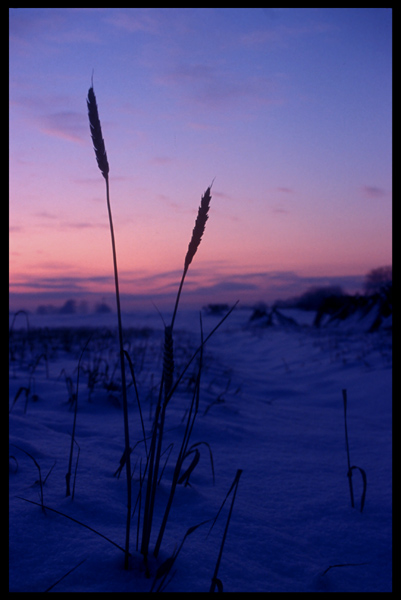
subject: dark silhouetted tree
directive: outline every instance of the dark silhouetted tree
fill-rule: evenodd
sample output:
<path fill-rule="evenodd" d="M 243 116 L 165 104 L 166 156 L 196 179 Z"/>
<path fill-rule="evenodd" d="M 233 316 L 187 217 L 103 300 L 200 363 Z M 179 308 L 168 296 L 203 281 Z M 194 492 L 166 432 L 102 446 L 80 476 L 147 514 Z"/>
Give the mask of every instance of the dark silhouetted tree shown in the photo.
<path fill-rule="evenodd" d="M 59 309 L 60 314 L 75 314 L 76 312 L 76 301 L 71 299 L 66 301 L 64 305 Z"/>
<path fill-rule="evenodd" d="M 392 265 L 388 266 L 385 266 L 373 269 L 365 276 L 364 289 L 367 294 L 372 294 L 376 293 L 380 291 L 384 288 L 388 287 L 392 285 Z"/>
<path fill-rule="evenodd" d="M 324 301 L 328 298 L 340 298 L 345 294 L 340 286 L 326 286 L 324 287 L 314 287 L 310 288 L 298 298 L 296 306 L 304 310 L 318 310 Z"/>
<path fill-rule="evenodd" d="M 103 303 L 98 303 L 95 308 L 95 313 L 100 314 L 112 313 L 111 309 L 106 303 L 102 302 Z"/>

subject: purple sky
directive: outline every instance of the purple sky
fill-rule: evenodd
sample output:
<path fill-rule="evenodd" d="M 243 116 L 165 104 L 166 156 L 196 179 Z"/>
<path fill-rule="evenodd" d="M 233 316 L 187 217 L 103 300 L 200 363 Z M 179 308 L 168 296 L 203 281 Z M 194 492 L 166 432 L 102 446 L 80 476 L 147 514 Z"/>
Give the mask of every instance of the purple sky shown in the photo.
<path fill-rule="evenodd" d="M 62 304 L 69 298 L 96 303 L 104 298 L 113 306 L 112 258 L 103 179 L 97 167 L 89 133 L 86 98 L 92 74 L 110 167 L 110 187 L 124 309 L 140 304 L 171 302 L 179 282 L 201 195 L 214 178 L 210 216 L 204 237 L 187 277 L 182 302 L 269 301 L 298 294 L 315 285 L 337 284 L 352 292 L 359 288 L 367 271 L 392 262 L 392 9 L 110 9 L 10 9 L 10 308 L 34 308 L 39 304 Z"/>

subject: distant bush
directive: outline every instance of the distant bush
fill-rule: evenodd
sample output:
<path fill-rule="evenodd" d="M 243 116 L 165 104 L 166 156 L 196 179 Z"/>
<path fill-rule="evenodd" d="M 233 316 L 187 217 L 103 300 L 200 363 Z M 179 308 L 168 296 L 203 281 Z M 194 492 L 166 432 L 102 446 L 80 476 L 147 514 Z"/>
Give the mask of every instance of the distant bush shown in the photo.
<path fill-rule="evenodd" d="M 364 289 L 367 294 L 373 294 L 379 292 L 384 288 L 386 288 L 392 285 L 392 265 L 388 266 L 385 266 L 373 269 L 365 276 Z"/>
<path fill-rule="evenodd" d="M 111 308 L 105 303 L 103 302 L 97 304 L 94 312 L 97 314 L 107 314 L 112 312 Z"/>
<path fill-rule="evenodd" d="M 363 309 L 366 304 L 366 298 L 358 296 L 353 296 L 344 295 L 340 296 L 329 296 L 323 299 L 317 310 L 314 322 L 314 326 L 320 326 L 323 317 L 329 315 L 333 318 L 344 320 L 359 309 Z"/>
<path fill-rule="evenodd" d="M 265 327 L 269 327 L 279 325 L 286 327 L 291 326 L 289 327 L 297 326 L 297 322 L 293 318 L 286 316 L 278 309 L 276 305 L 271 308 L 267 307 L 264 303 L 260 303 L 254 306 L 253 311 L 249 319 L 249 322 L 256 321 L 258 325 Z"/>
<path fill-rule="evenodd" d="M 263 318 L 267 316 L 268 314 L 268 309 L 267 305 L 261 302 L 260 302 L 253 307 L 253 312 L 250 318 L 250 321 Z"/>
<path fill-rule="evenodd" d="M 328 298 L 331 298 L 333 303 L 335 303 L 337 299 L 343 298 L 344 294 L 342 288 L 338 286 L 326 286 L 324 287 L 313 287 L 308 290 L 297 299 L 295 300 L 294 305 L 297 308 L 304 310 L 310 310 L 317 311 Z"/>
<path fill-rule="evenodd" d="M 221 304 L 217 303 L 214 303 L 216 304 L 208 304 L 207 306 L 203 307 L 203 309 L 207 314 L 212 315 L 222 315 L 228 311 L 230 305 L 222 303 Z"/>
<path fill-rule="evenodd" d="M 62 314 L 75 314 L 77 310 L 76 307 L 76 301 L 71 299 L 65 302 L 63 306 L 59 309 L 59 313 Z"/>
<path fill-rule="evenodd" d="M 355 314 L 359 314 L 360 318 L 364 318 L 369 314 L 376 316 L 367 331 L 372 332 L 378 330 L 383 326 L 391 329 L 391 325 L 386 321 L 392 314 L 392 286 L 391 282 L 385 286 L 382 286 L 379 291 L 372 294 L 358 295 L 331 296 L 324 299 L 316 313 L 314 321 L 314 326 L 320 326 L 324 317 L 329 317 L 329 322 L 336 321 L 343 321 Z"/>
<path fill-rule="evenodd" d="M 55 314 L 57 311 L 57 309 L 52 305 L 39 305 L 36 310 L 36 314 L 41 315 Z"/>

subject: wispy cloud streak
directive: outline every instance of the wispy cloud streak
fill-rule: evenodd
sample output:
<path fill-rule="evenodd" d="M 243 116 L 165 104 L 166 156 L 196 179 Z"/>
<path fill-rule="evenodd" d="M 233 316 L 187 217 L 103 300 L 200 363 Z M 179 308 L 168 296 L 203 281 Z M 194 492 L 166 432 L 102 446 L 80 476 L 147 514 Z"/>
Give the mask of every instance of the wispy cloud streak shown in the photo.
<path fill-rule="evenodd" d="M 157 77 L 159 83 L 176 90 L 177 93 L 195 106 L 202 107 L 214 110 L 239 107 L 246 103 L 247 105 L 258 106 L 276 103 L 276 84 L 271 78 L 264 75 L 241 75 L 235 71 L 204 63 L 181 63 Z"/>
<path fill-rule="evenodd" d="M 382 198 L 386 196 L 387 196 L 387 194 L 386 190 L 382 188 L 377 186 L 368 185 L 364 185 L 360 188 L 364 196 L 369 198 L 376 199 Z"/>
<path fill-rule="evenodd" d="M 40 117 L 40 129 L 45 133 L 49 135 L 58 137 L 62 139 L 78 143 L 84 143 L 87 137 L 87 133 L 84 124 L 84 120 L 81 113 L 70 111 L 64 111 Z"/>

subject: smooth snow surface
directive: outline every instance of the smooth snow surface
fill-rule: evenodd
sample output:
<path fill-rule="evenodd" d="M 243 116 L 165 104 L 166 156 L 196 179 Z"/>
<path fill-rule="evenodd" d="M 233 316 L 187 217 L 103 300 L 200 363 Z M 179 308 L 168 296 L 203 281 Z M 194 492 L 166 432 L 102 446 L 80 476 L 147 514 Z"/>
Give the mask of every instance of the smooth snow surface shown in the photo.
<path fill-rule="evenodd" d="M 21 499 L 40 503 L 39 472 L 28 452 L 41 468 L 44 505 L 77 519 L 124 548 L 126 511 L 126 476 L 114 477 L 124 448 L 123 417 L 118 389 L 105 390 L 103 382 L 120 380 L 113 316 L 64 316 L 62 322 L 52 322 L 49 317 L 31 317 L 29 334 L 22 314 L 17 318 L 10 342 L 10 359 L 9 584 L 10 592 L 44 592 L 52 586 L 51 592 L 150 592 L 157 566 L 177 549 L 189 527 L 215 517 L 238 471 L 242 470 L 218 574 L 225 592 L 392 592 L 392 361 L 391 332 L 365 333 L 362 326 L 312 328 L 313 314 L 288 312 L 300 324 L 265 326 L 249 319 L 251 311 L 237 308 L 208 342 L 204 354 L 199 411 L 190 443 L 207 442 L 212 453 L 215 476 L 214 485 L 208 446 L 199 444 L 200 458 L 187 486 L 178 485 L 158 560 L 150 560 L 151 578 L 146 578 L 141 554 L 136 550 L 137 510 L 132 520 L 130 570 L 124 570 L 124 553 L 112 543 L 67 518 Z M 156 312 L 123 318 L 128 351 L 134 362 L 146 431 L 150 435 L 162 368 L 163 324 Z M 231 494 L 209 536 L 210 523 L 204 524 L 187 537 L 172 570 L 166 592 L 209 592 L 232 498 Z M 151 542 L 153 548 L 169 492 L 172 473 L 185 426 L 183 419 L 190 402 L 198 363 L 194 361 L 168 407 L 164 447 L 174 444 L 158 488 Z M 176 319 L 174 338 L 176 374 L 180 371 L 200 342 L 199 314 L 182 312 Z M 87 327 L 97 327 L 82 358 L 75 436 L 80 452 L 73 500 L 65 494 L 74 413 L 69 402 L 68 378 L 76 388 L 78 357 L 89 335 Z M 348 392 L 347 418 L 351 463 L 365 470 L 368 479 L 364 512 L 359 511 L 362 489 L 360 472 L 353 470 L 355 508 L 351 508 L 344 429 L 343 388 Z M 132 384 L 129 388 L 130 446 L 143 438 Z M 131 454 L 133 500 L 137 498 L 139 476 L 146 459 L 142 442 Z M 203 314 L 203 329 L 206 337 L 221 317 Z M 91 394 L 88 386 L 88 373 L 99 375 Z M 74 445 L 73 475 L 78 455 Z"/>

